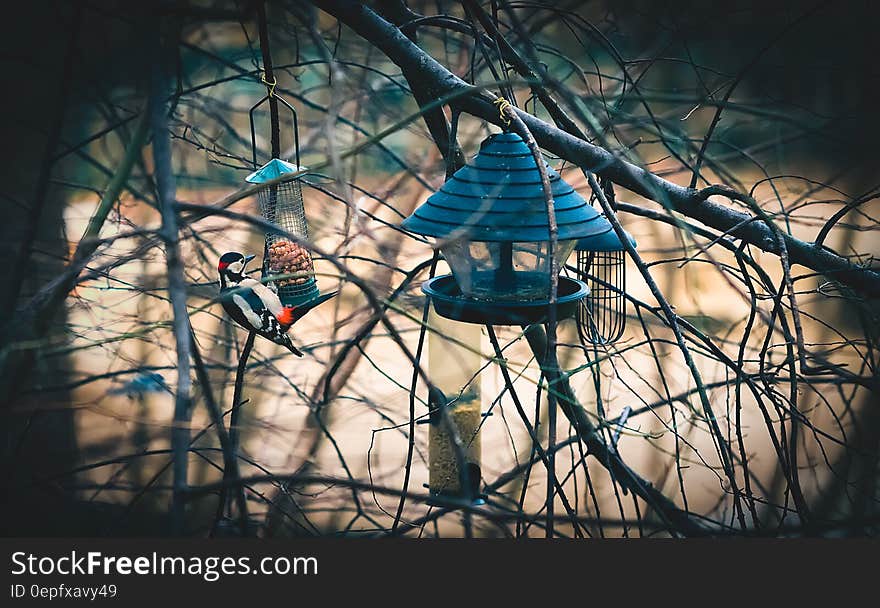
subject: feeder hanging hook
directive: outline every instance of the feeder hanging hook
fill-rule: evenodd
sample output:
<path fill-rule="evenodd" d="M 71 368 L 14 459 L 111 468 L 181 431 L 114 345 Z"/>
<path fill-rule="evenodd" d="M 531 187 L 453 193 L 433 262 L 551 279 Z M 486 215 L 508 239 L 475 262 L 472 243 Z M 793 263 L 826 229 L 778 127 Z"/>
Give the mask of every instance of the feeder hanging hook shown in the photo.
<path fill-rule="evenodd" d="M 511 103 L 507 99 L 502 97 L 497 97 L 493 102 L 493 104 L 498 106 L 499 114 L 500 119 L 509 127 L 511 122 L 510 118 L 506 115 L 505 111 L 511 107 Z"/>
<path fill-rule="evenodd" d="M 268 88 L 267 97 L 271 98 L 275 96 L 275 88 L 277 84 L 277 79 L 273 76 L 273 80 L 271 83 L 267 81 L 265 71 L 261 71 L 260 81 Z"/>

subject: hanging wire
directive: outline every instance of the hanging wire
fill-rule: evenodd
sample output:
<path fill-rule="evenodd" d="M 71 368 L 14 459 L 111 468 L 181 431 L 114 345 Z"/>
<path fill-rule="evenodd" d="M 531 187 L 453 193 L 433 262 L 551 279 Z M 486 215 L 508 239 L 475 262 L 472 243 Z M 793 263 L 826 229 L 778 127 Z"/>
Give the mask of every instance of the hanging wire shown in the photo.
<path fill-rule="evenodd" d="M 292 121 L 292 132 L 294 140 L 294 156 L 297 167 L 300 167 L 300 149 L 298 133 L 298 120 L 297 113 L 293 106 L 282 97 L 273 92 L 277 83 L 273 79 L 273 83 L 267 83 L 263 75 L 260 80 L 266 85 L 269 90 L 268 94 L 251 107 L 249 114 L 251 134 L 252 152 L 252 163 L 255 169 L 258 167 L 257 158 L 257 148 L 255 124 L 255 114 L 258 108 L 271 98 L 280 103 L 291 113 Z"/>

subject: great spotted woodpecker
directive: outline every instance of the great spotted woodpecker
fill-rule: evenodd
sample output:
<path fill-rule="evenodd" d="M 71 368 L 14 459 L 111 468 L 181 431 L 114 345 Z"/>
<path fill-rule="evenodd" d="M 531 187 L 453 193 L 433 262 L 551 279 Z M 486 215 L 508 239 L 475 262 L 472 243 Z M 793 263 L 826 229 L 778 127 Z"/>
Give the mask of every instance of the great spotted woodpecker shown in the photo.
<path fill-rule="evenodd" d="M 269 287 L 261 282 L 247 276 L 246 266 L 256 256 L 250 255 L 246 256 L 237 252 L 229 252 L 222 255 L 218 263 L 218 271 L 220 278 L 220 294 L 223 307 L 232 319 L 241 326 L 285 347 L 297 356 L 302 356 L 301 352 L 293 345 L 287 332 L 294 323 L 315 307 L 336 295 L 336 292 L 325 294 L 300 306 L 290 307 L 284 306 L 275 292 Z"/>

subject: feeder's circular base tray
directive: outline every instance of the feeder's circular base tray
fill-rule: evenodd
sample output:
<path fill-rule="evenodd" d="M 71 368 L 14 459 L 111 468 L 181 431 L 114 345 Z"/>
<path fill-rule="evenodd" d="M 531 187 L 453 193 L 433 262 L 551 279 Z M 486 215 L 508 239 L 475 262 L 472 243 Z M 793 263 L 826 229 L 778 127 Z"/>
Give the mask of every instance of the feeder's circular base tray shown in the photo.
<path fill-rule="evenodd" d="M 285 306 L 299 306 L 316 298 L 320 295 L 316 280 L 311 277 L 306 283 L 301 285 L 280 287 L 278 289 L 279 298 Z"/>
<path fill-rule="evenodd" d="M 452 274 L 433 278 L 423 283 L 422 290 L 431 300 L 438 315 L 450 319 L 470 323 L 496 325 L 527 325 L 545 322 L 547 318 L 548 300 L 520 302 L 493 302 L 468 298 L 463 296 Z M 557 292 L 556 315 L 558 320 L 575 316 L 578 304 L 589 293 L 589 289 L 585 283 L 571 278 L 559 276 Z"/>

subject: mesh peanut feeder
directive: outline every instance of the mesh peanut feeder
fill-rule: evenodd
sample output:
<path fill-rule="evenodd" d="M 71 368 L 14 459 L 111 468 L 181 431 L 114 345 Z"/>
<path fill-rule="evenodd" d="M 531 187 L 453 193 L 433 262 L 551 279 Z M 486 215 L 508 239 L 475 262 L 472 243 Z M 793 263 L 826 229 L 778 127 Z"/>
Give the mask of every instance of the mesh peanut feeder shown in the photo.
<path fill-rule="evenodd" d="M 625 247 L 614 231 L 611 230 L 602 234 L 580 239 L 576 245 L 577 273 L 579 278 L 589 286 L 589 295 L 579 305 L 577 316 L 577 325 L 582 345 L 593 344 L 606 345 L 618 341 L 625 331 L 626 317 L 625 276 L 626 272 L 625 259 Z M 637 242 L 626 232 L 627 238 L 634 248 Z"/>
<path fill-rule="evenodd" d="M 257 193 L 261 216 L 286 232 L 304 241 L 309 239 L 309 228 L 305 214 L 301 180 L 297 178 L 280 183 L 272 183 L 285 174 L 301 172 L 299 153 L 298 129 L 296 113 L 292 106 L 273 93 L 275 99 L 283 104 L 293 115 L 294 145 L 296 164 L 274 158 L 248 176 L 245 181 L 254 184 L 271 183 Z M 275 288 L 283 304 L 290 306 L 297 306 L 316 298 L 320 295 L 315 277 L 314 263 L 308 250 L 282 232 L 268 231 L 266 235 L 263 268 L 263 274 Z M 257 166 L 257 151 L 254 121 L 254 113 L 259 106 L 271 97 L 267 96 L 250 109 L 253 164 Z"/>
<path fill-rule="evenodd" d="M 311 300 L 319 295 L 314 273 L 314 265 L 310 252 L 283 233 L 270 231 L 266 233 L 266 244 L 263 267 L 264 276 L 268 277 L 277 290 L 279 297 L 285 305 L 295 306 Z M 304 209 L 302 188 L 298 178 L 294 180 L 268 186 L 258 192 L 260 212 L 266 220 L 280 227 L 286 232 L 308 241 L 309 232 Z M 271 181 L 287 173 L 294 173 L 301 171 L 299 167 L 278 159 L 273 159 L 245 179 L 250 183 L 258 184 Z"/>

